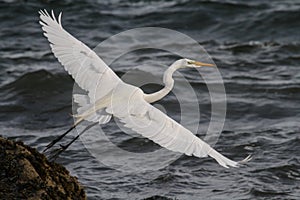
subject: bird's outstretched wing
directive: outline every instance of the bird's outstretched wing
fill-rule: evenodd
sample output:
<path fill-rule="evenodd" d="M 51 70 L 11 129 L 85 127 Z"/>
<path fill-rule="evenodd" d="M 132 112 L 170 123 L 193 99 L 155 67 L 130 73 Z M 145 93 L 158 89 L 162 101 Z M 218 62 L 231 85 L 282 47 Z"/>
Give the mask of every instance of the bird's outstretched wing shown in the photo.
<path fill-rule="evenodd" d="M 237 167 L 239 163 L 247 162 L 251 157 L 248 157 L 242 161 L 238 162 L 233 161 L 220 154 L 206 143 L 191 132 L 159 110 L 144 100 L 143 93 L 138 89 L 129 96 L 125 98 L 124 102 L 116 101 L 115 104 L 112 100 L 112 107 L 107 107 L 107 112 L 110 112 L 129 128 L 145 137 L 150 139 L 161 146 L 173 151 L 183 153 L 187 155 L 193 155 L 197 157 L 203 157 L 210 156 L 215 159 L 218 163 L 224 167 Z"/>
<path fill-rule="evenodd" d="M 45 10 L 39 12 L 41 21 L 40 22 L 45 35 L 50 43 L 51 49 L 55 56 L 73 78 L 80 87 L 88 92 L 88 96 L 84 95 L 74 95 L 74 101 L 79 104 L 79 108 L 77 110 L 77 115 L 80 115 L 87 107 L 91 107 L 97 101 L 99 101 L 111 92 L 114 88 L 121 80 L 104 62 L 97 54 L 84 44 L 75 38 L 62 27 L 61 20 L 61 12 L 59 15 L 57 20 L 53 12 L 53 10 L 50 16 L 47 11 Z M 101 124 L 107 123 L 111 117 L 103 109 L 98 111 L 98 115 L 91 116 L 85 120 L 92 121 L 97 121 Z"/>
<path fill-rule="evenodd" d="M 73 77 L 75 81 L 80 87 L 88 92 L 89 99 L 91 103 L 95 102 L 103 97 L 113 90 L 113 89 L 121 80 L 104 62 L 102 59 L 97 56 L 97 54 L 84 44 L 75 38 L 70 34 L 62 27 L 61 20 L 61 12 L 59 15 L 57 20 L 52 10 L 52 15 L 49 15 L 47 11 L 45 10 L 39 12 L 41 21 L 40 22 L 45 35 L 49 41 L 52 51 L 55 56 L 64 67 L 67 72 Z"/>

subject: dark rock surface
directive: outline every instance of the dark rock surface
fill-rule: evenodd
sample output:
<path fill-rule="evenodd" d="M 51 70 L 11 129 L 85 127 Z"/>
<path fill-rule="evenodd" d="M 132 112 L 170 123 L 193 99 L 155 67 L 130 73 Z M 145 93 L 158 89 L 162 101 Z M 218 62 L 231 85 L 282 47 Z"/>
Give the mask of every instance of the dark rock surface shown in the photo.
<path fill-rule="evenodd" d="M 54 162 L 49 162 L 45 156 L 34 149 L 25 145 L 21 142 L 17 142 L 5 139 L 0 136 L 0 199 L 46 199 L 44 200 L 53 199 L 75 199 L 77 200 L 86 199 L 86 196 L 82 186 L 78 182 L 76 177 L 72 177 L 64 167 Z"/>

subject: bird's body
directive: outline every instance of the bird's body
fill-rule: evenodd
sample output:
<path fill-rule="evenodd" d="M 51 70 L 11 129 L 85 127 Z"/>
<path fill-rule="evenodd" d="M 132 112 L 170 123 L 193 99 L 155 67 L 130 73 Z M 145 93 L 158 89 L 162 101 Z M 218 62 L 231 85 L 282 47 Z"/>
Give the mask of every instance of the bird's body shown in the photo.
<path fill-rule="evenodd" d="M 172 76 L 175 71 L 181 68 L 191 67 L 212 66 L 212 64 L 208 64 L 186 59 L 181 59 L 173 63 L 166 71 L 163 78 L 165 85 L 163 89 L 152 94 L 146 94 L 139 88 L 123 82 L 94 52 L 63 29 L 61 22 L 61 13 L 57 21 L 53 13 L 51 17 L 46 11 L 40 11 L 41 24 L 44 31 L 44 35 L 48 38 L 53 53 L 80 87 L 88 92 L 88 95 L 82 95 L 78 94 L 74 95 L 74 101 L 80 106 L 77 110 L 75 126 L 83 120 L 104 124 L 108 122 L 112 116 L 117 118 L 129 128 L 145 137 L 150 139 L 161 146 L 170 150 L 198 157 L 212 156 L 221 165 L 225 167 L 236 167 L 240 163 L 247 162 L 249 157 L 240 162 L 236 162 L 229 159 L 219 153 L 180 124 L 150 104 L 164 97 L 172 90 L 174 83 Z M 50 147 L 69 132 L 67 132 L 51 143 L 48 147 Z"/>

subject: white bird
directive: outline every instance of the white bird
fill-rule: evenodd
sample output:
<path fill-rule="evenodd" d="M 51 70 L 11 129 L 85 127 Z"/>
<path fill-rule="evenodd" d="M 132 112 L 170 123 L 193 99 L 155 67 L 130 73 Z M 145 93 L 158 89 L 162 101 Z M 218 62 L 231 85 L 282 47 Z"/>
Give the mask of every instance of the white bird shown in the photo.
<path fill-rule="evenodd" d="M 165 96 L 172 90 L 174 83 L 172 76 L 175 71 L 182 68 L 211 67 L 215 65 L 195 61 L 186 58 L 175 61 L 165 72 L 163 78 L 164 88 L 157 92 L 150 94 L 146 94 L 139 88 L 126 83 L 121 80 L 104 62 L 97 54 L 84 44 L 75 38 L 62 27 L 60 13 L 57 20 L 53 12 L 51 17 L 45 9 L 39 12 L 43 31 L 50 43 L 51 49 L 55 56 L 73 78 L 80 87 L 88 92 L 88 96 L 80 95 L 74 95 L 74 101 L 78 103 L 80 107 L 77 111 L 79 112 L 75 116 L 77 119 L 74 125 L 65 133 L 57 138 L 49 144 L 45 150 L 51 147 L 73 129 L 76 125 L 85 120 L 101 124 L 107 123 L 113 116 L 117 118 L 129 128 L 165 148 L 169 150 L 199 157 L 204 157 L 209 156 L 213 158 L 223 167 L 235 167 L 250 160 L 250 156 L 241 161 L 237 162 L 230 160 L 215 150 L 210 146 L 187 129 L 150 104 L 161 99 Z M 62 150 L 66 149 L 75 139 L 72 142 L 62 148 Z M 76 137 L 77 139 L 83 132 Z"/>

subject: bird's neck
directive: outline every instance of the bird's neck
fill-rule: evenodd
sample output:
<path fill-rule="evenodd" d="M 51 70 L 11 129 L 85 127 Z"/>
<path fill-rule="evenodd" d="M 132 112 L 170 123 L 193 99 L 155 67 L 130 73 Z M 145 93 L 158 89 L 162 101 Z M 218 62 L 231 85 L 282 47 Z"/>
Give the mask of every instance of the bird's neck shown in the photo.
<path fill-rule="evenodd" d="M 164 88 L 159 91 L 156 92 L 151 94 L 145 94 L 145 100 L 150 103 L 152 103 L 161 99 L 167 95 L 172 89 L 174 85 L 174 81 L 172 77 L 173 73 L 178 69 L 180 68 L 179 66 L 175 65 L 171 65 L 165 72 L 163 77 L 163 81 L 165 85 Z"/>

